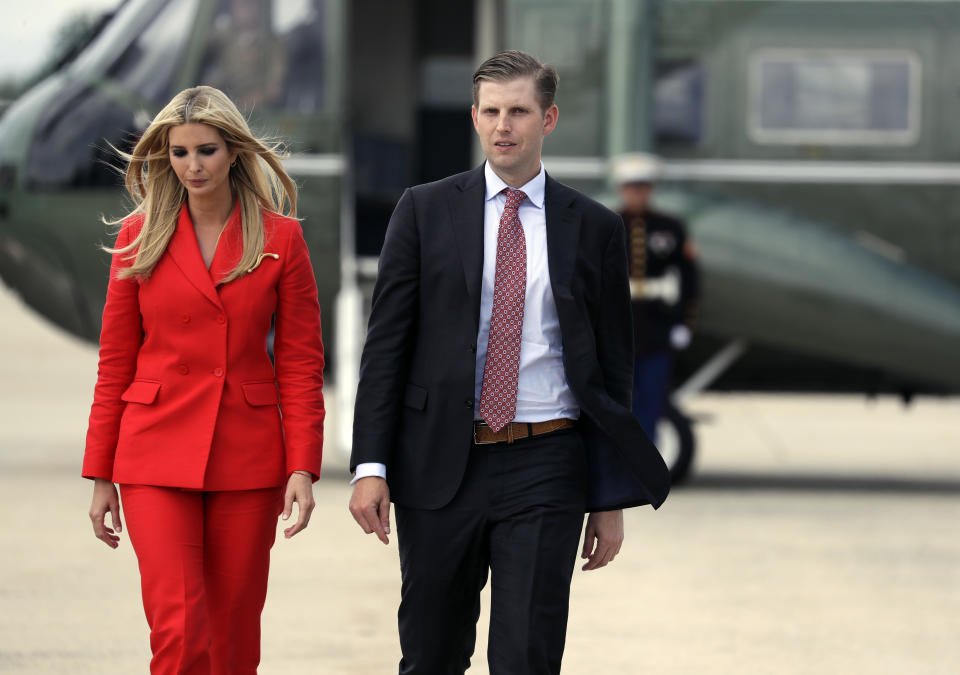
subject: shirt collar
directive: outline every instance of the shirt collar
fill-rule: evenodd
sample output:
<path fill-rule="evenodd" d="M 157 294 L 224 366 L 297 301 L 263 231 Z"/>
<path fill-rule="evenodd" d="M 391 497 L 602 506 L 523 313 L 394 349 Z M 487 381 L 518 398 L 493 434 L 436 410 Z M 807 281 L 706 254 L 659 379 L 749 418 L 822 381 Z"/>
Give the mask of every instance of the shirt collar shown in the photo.
<path fill-rule="evenodd" d="M 545 171 L 541 161 L 539 173 L 525 185 L 519 188 L 525 193 L 529 202 L 538 209 L 543 208 L 545 193 Z M 509 186 L 494 172 L 489 163 L 485 161 L 484 172 L 486 183 L 486 200 L 493 199 Z"/>

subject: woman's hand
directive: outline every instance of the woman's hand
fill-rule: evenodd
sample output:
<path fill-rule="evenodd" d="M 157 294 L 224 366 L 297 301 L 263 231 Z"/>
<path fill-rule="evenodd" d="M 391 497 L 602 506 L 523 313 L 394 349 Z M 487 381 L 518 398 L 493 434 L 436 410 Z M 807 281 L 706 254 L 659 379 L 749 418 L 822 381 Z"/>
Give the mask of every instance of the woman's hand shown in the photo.
<path fill-rule="evenodd" d="M 284 503 L 284 509 L 282 513 L 282 519 L 287 520 L 291 515 L 294 501 L 298 504 L 298 518 L 296 523 L 284 530 L 284 537 L 289 539 L 302 530 L 306 528 L 315 505 L 312 490 L 312 477 L 309 473 L 296 471 L 289 476 L 285 492 Z"/>
<path fill-rule="evenodd" d="M 109 546 L 115 549 L 119 543 L 119 538 L 116 533 L 122 532 L 122 523 L 120 515 L 120 503 L 116 487 L 112 482 L 102 478 L 95 478 L 93 497 L 89 515 L 92 522 L 95 535 Z M 113 529 L 105 525 L 105 517 L 108 511 L 111 515 L 111 521 Z"/>

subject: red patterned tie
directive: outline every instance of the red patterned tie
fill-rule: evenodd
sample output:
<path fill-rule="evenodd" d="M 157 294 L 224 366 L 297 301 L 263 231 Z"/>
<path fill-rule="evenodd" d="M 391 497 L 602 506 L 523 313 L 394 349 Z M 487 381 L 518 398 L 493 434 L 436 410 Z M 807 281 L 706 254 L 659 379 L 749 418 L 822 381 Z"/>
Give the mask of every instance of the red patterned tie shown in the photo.
<path fill-rule="evenodd" d="M 482 382 L 479 410 L 481 416 L 491 429 L 498 431 L 514 419 L 516 411 L 517 386 L 526 283 L 526 251 L 524 234 L 518 215 L 519 206 L 526 197 L 523 191 L 505 188 L 506 203 L 500 218 L 497 243 L 493 305 L 489 331 L 489 339 Z"/>

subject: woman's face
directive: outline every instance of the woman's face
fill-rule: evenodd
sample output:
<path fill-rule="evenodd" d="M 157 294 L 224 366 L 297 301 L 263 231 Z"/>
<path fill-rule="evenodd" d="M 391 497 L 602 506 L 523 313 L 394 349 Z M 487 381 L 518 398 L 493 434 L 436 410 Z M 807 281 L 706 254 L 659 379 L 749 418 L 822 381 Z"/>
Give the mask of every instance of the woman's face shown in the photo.
<path fill-rule="evenodd" d="M 200 123 L 187 123 L 170 128 L 169 134 L 169 157 L 172 168 L 188 193 L 188 198 L 198 198 L 204 200 L 232 199 L 228 177 L 231 163 L 236 159 L 238 153 L 229 151 L 227 145 L 217 129 L 209 125 Z"/>

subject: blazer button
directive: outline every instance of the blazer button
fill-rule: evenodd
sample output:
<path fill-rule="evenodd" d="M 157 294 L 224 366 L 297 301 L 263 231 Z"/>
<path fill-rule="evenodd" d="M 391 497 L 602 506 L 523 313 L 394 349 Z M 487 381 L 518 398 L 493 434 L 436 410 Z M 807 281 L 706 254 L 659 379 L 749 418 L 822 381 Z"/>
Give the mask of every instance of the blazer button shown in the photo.
<path fill-rule="evenodd" d="M 477 352 L 477 348 L 476 344 L 471 344 L 469 348 L 470 351 L 475 354 Z"/>
<path fill-rule="evenodd" d="M 223 369 L 220 367 L 218 367 L 214 369 L 213 374 L 217 377 L 222 377 L 224 373 Z"/>
<path fill-rule="evenodd" d="M 217 322 L 221 324 L 227 323 L 226 322 L 226 317 L 221 314 L 217 316 Z"/>
<path fill-rule="evenodd" d="M 468 409 L 473 409 L 474 405 L 474 401 L 472 399 L 468 399 L 464 401 L 465 407 L 470 408 Z"/>
<path fill-rule="evenodd" d="M 182 375 L 187 375 L 189 372 L 189 367 L 185 364 L 179 364 L 178 367 L 178 372 Z"/>
<path fill-rule="evenodd" d="M 182 321 L 185 325 L 186 324 L 190 322 L 191 318 L 189 314 L 183 314 L 182 317 Z"/>

